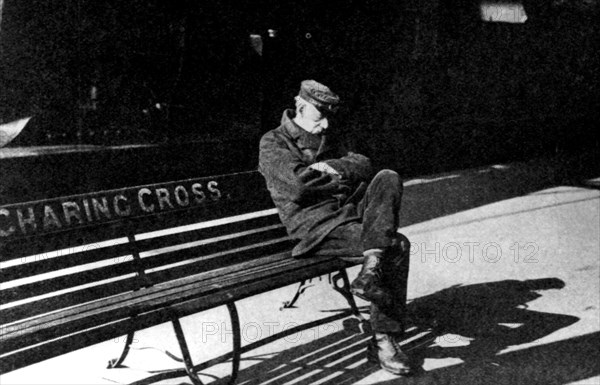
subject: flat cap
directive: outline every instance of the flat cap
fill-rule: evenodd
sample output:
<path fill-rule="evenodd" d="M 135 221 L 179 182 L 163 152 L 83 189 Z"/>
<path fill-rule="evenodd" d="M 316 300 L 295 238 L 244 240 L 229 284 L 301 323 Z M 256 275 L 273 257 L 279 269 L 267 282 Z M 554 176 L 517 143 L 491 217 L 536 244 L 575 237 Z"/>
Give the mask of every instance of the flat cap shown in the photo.
<path fill-rule="evenodd" d="M 320 110 L 327 112 L 335 112 L 339 106 L 340 100 L 339 96 L 334 93 L 326 86 L 314 80 L 303 80 L 301 84 L 299 95 L 301 98 L 312 104 Z"/>

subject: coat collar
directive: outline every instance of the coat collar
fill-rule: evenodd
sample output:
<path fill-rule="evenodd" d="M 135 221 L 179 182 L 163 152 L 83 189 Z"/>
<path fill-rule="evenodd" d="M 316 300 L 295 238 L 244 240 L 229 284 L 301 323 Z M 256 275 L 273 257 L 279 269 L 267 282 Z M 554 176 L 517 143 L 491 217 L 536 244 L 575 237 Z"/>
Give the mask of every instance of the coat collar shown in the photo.
<path fill-rule="evenodd" d="M 284 131 L 296 141 L 301 136 L 303 129 L 296 124 L 293 119 L 294 110 L 288 109 L 283 112 L 283 115 L 281 121 L 281 125 Z"/>
<path fill-rule="evenodd" d="M 330 149 L 327 138 L 327 135 L 316 135 L 309 133 L 296 124 L 293 119 L 294 110 L 288 109 L 284 111 L 281 122 L 282 129 L 296 142 L 299 147 L 304 148 L 312 148 L 317 150 L 316 157 L 326 152 Z"/>

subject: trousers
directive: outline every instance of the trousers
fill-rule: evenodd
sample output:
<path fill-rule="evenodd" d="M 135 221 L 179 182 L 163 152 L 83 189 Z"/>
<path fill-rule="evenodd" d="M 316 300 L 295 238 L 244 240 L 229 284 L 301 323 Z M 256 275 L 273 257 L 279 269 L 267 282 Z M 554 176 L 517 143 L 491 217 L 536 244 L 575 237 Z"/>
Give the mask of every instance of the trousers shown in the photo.
<path fill-rule="evenodd" d="M 403 190 L 402 180 L 397 173 L 391 170 L 382 170 L 372 179 L 367 188 L 364 197 L 356 204 L 357 215 L 360 219 L 342 224 L 331 231 L 325 239 L 314 250 L 314 256 L 336 256 L 344 260 L 355 262 L 361 262 L 364 258 L 364 251 L 374 249 L 382 249 L 382 286 L 392 294 L 394 301 L 390 307 L 383 308 L 371 302 L 370 309 L 371 314 L 370 321 L 373 332 L 392 334 L 402 334 L 404 330 L 404 319 L 406 311 L 407 288 L 410 254 L 410 243 L 406 237 L 398 232 L 402 194 Z"/>

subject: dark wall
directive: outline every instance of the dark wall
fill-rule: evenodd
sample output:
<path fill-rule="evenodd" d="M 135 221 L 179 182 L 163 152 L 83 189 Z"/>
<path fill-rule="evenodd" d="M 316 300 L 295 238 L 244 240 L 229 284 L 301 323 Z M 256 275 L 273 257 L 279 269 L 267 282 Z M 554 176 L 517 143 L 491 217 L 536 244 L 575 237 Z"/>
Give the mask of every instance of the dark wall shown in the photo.
<path fill-rule="evenodd" d="M 373 91 L 368 99 L 375 101 L 358 109 L 356 128 L 365 134 L 381 163 L 397 168 L 408 174 L 433 172 L 500 161 L 526 159 L 558 152 L 599 148 L 597 130 L 600 95 L 598 77 L 600 73 L 599 57 L 594 53 L 598 47 L 598 5 L 591 2 L 524 2 L 528 17 L 526 24 L 485 23 L 479 18 L 478 1 L 452 2 L 442 0 L 406 8 L 412 16 L 403 18 L 411 25 L 412 35 L 405 42 L 395 45 L 392 54 L 378 72 L 388 75 L 382 87 Z"/>
<path fill-rule="evenodd" d="M 156 143 L 213 137 L 236 130 L 243 132 L 258 129 L 261 94 L 259 74 L 260 59 L 249 43 L 249 27 L 243 7 L 214 2 L 139 0 L 120 2 L 83 0 L 61 3 L 45 0 L 23 1 L 9 0 L 4 2 L 1 43 L 2 89 L 6 91 L 0 95 L 0 123 L 25 116 L 35 116 L 36 137 L 27 141 L 24 137 L 21 144 L 90 144 Z"/>
<path fill-rule="evenodd" d="M 263 68 L 265 72 L 262 124 L 264 130 L 277 126 L 283 108 L 292 106 L 292 97 L 297 91 L 300 79 L 314 78 L 328 84 L 343 96 L 345 103 L 337 123 L 383 167 L 390 167 L 412 175 L 497 162 L 526 159 L 563 152 L 576 152 L 585 149 L 598 149 L 597 123 L 600 104 L 598 40 L 598 4 L 591 2 L 543 2 L 527 1 L 523 4 L 528 17 L 526 24 L 489 23 L 481 20 L 479 2 L 471 0 L 452 1 L 441 0 L 424 3 L 409 1 L 333 1 L 325 5 L 316 1 L 262 2 L 262 28 L 277 29 L 277 37 L 266 41 Z"/>
<path fill-rule="evenodd" d="M 138 168 L 147 163 L 158 179 L 184 174 L 164 170 L 189 170 L 191 177 L 214 170 L 254 169 L 257 140 L 263 132 L 278 125 L 282 109 L 291 107 L 301 79 L 312 78 L 328 84 L 344 98 L 344 105 L 335 123 L 381 166 L 397 169 L 408 176 L 490 163 L 523 159 L 586 148 L 598 149 L 599 76 L 597 2 L 524 2 L 529 19 L 522 25 L 481 22 L 477 2 L 468 0 L 427 2 L 380 0 L 332 0 L 326 3 L 316 0 L 233 2 L 138 0 L 115 2 L 84 0 L 62 3 L 45 0 L 22 1 L 5 0 L 0 41 L 0 123 L 33 114 L 33 120 L 11 146 L 62 144 L 160 144 L 164 155 L 129 152 Z M 91 157 L 77 156 L 76 163 L 119 168 L 119 163 L 97 163 L 112 151 Z M 262 36 L 263 48 L 260 55 L 249 42 L 250 33 Z M 223 140 L 219 156 L 211 156 L 202 149 Z M 195 161 L 178 164 L 172 153 Z M 238 163 L 230 162 L 229 154 L 237 154 Z M 166 162 L 158 167 L 153 158 Z"/>

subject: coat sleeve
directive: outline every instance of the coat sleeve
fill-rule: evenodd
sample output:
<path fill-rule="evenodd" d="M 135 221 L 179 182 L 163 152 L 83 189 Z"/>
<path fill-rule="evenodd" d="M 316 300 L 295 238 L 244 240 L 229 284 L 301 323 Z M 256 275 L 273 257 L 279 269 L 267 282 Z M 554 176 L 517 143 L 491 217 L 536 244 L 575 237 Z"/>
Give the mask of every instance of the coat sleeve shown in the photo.
<path fill-rule="evenodd" d="M 260 142 L 259 165 L 259 170 L 265 178 L 271 193 L 291 200 L 301 204 L 318 201 L 349 190 L 349 187 L 341 183 L 339 179 L 315 170 L 309 169 L 307 164 L 292 153 L 287 142 L 276 134 L 272 132 L 264 135 Z"/>
<path fill-rule="evenodd" d="M 363 155 L 351 152 L 348 152 L 347 155 L 337 159 L 329 159 L 324 162 L 332 167 L 342 175 L 342 179 L 345 179 L 349 181 L 353 184 L 369 181 L 372 177 L 373 171 L 370 159 Z"/>

